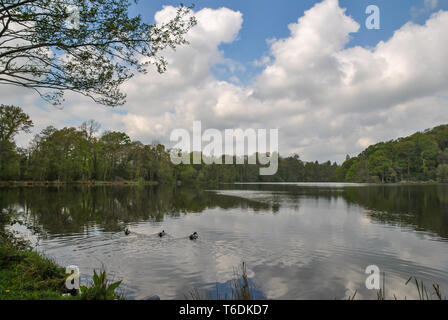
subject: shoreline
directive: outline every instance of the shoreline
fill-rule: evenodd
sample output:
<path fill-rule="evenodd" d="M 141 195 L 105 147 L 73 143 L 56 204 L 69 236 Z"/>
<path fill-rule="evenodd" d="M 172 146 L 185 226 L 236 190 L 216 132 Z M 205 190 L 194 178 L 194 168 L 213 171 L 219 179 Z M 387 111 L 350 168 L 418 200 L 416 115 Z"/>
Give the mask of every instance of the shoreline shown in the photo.
<path fill-rule="evenodd" d="M 52 187 L 75 186 L 86 186 L 90 187 L 99 186 L 157 186 L 162 184 L 157 181 L 98 181 L 92 180 L 90 181 L 16 181 L 0 181 L 0 187 Z M 220 185 L 238 185 L 259 184 L 272 185 L 279 184 L 277 185 L 286 184 L 315 184 L 320 183 L 325 184 L 329 183 L 340 184 L 347 184 L 377 186 L 395 186 L 418 185 L 446 185 L 446 183 L 435 181 L 404 181 L 389 183 L 350 182 L 344 182 L 340 181 L 324 182 L 298 181 L 296 182 L 231 182 L 227 183 L 221 182 Z"/>
<path fill-rule="evenodd" d="M 133 186 L 144 185 L 155 186 L 161 184 L 156 181 L 102 181 L 97 181 L 93 180 L 91 181 L 70 181 L 72 182 L 64 181 L 0 181 L 0 187 L 57 187 L 70 185 L 75 186 Z"/>
<path fill-rule="evenodd" d="M 73 291 L 66 288 L 66 282 L 68 275 L 66 272 L 66 268 L 57 263 L 53 258 L 48 257 L 45 253 L 36 251 L 36 248 L 29 242 L 6 228 L 10 221 L 11 217 L 8 213 L 0 214 L 0 300 L 118 300 L 125 300 L 125 296 L 115 292 L 121 283 L 121 281 L 113 283 L 109 280 L 104 270 L 100 270 L 98 275 L 94 269 L 93 282 L 80 288 L 84 291 L 80 294 L 72 295 Z"/>

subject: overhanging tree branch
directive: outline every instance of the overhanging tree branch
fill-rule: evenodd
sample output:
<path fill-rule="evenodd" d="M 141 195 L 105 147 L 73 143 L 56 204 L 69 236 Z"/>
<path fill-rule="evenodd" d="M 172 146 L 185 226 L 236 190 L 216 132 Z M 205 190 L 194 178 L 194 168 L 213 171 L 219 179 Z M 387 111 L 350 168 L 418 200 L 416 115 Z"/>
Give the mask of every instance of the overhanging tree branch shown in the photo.
<path fill-rule="evenodd" d="M 167 63 L 161 53 L 167 48 L 175 48 L 186 43 L 185 34 L 197 23 L 190 9 L 181 5 L 171 20 L 159 25 L 150 25 L 143 23 L 141 17 L 129 17 L 128 11 L 131 1 L 110 0 L 0 0 L 0 76 L 0 84 L 9 84 L 32 88 L 54 90 L 44 95 L 54 104 L 60 104 L 63 100 L 63 92 L 68 91 L 75 91 L 91 98 L 95 101 L 110 106 L 116 106 L 124 104 L 126 95 L 118 90 L 121 84 L 132 77 L 137 72 L 146 72 L 148 64 L 153 63 L 160 73 L 165 72 Z M 75 4 L 79 11 L 79 24 L 75 29 L 66 23 L 70 19 L 69 8 Z"/>

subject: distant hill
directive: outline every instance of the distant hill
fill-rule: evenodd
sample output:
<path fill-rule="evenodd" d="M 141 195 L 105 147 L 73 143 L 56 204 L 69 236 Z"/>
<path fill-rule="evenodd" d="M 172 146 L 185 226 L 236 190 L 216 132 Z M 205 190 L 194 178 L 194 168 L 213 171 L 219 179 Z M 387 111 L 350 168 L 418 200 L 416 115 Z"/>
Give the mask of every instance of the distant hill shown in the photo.
<path fill-rule="evenodd" d="M 356 157 L 347 159 L 337 171 L 337 180 L 341 181 L 356 182 L 389 182 L 412 181 L 433 181 L 448 182 L 448 125 L 441 125 L 432 129 L 428 129 L 423 132 L 418 132 L 410 136 L 376 144 L 369 147 Z"/>

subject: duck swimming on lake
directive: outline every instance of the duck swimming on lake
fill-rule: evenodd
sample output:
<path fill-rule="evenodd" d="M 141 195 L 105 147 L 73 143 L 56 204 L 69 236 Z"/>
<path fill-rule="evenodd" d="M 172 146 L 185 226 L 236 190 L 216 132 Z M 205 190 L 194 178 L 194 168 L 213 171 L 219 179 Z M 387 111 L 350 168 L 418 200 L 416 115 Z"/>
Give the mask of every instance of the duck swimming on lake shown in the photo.
<path fill-rule="evenodd" d="M 162 237 L 166 235 L 165 231 L 163 229 L 161 233 L 160 231 L 158 234 L 159 237 Z"/>
<path fill-rule="evenodd" d="M 124 235 L 129 235 L 130 233 L 129 229 L 127 227 L 124 232 L 126 234 Z"/>
<path fill-rule="evenodd" d="M 197 232 L 195 232 L 189 236 L 189 239 L 191 240 L 195 240 L 199 237 L 198 236 Z"/>

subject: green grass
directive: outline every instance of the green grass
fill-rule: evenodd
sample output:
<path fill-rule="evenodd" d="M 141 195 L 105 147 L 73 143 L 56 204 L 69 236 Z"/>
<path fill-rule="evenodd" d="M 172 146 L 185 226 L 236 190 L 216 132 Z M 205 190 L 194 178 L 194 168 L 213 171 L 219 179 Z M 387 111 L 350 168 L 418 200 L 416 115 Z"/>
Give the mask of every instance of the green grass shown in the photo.
<path fill-rule="evenodd" d="M 89 286 L 81 286 L 81 294 L 79 298 L 82 300 L 123 300 L 125 298 L 116 293 L 116 291 L 120 285 L 122 281 L 112 282 L 107 278 L 106 270 L 102 270 L 98 275 L 94 269 L 94 274 L 92 280 L 92 284 Z"/>
<path fill-rule="evenodd" d="M 70 299 L 95 300 L 116 300 L 124 298 L 116 292 L 122 281 L 112 283 L 107 277 L 106 271 L 102 270 L 98 275 L 94 270 L 93 281 L 87 286 L 81 286 L 81 295 L 75 296 L 62 296 L 68 292 L 65 285 L 65 281 L 68 275 L 65 273 L 65 269 L 57 264 L 52 260 L 33 250 L 28 242 L 16 236 L 4 227 L 13 220 L 11 214 L 0 211 L 0 300 L 66 300 Z"/>
<path fill-rule="evenodd" d="M 33 300 L 37 299 L 44 300 L 67 299 L 61 295 L 66 292 L 65 285 L 65 269 L 57 265 L 55 262 L 32 250 L 26 242 L 15 238 L 10 234 L 0 230 L 0 300 Z"/>

